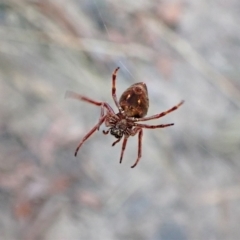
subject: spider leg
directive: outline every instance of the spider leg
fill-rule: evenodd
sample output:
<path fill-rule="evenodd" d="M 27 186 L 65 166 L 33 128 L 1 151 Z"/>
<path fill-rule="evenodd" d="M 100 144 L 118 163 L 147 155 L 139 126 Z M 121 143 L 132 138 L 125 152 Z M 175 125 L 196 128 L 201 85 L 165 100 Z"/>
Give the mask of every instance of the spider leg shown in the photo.
<path fill-rule="evenodd" d="M 126 137 L 125 136 L 123 142 L 122 147 L 120 161 L 121 164 L 123 156 L 125 150 L 128 138 Z"/>
<path fill-rule="evenodd" d="M 115 104 L 121 113 L 121 111 L 122 111 L 119 103 L 117 99 L 116 92 L 116 79 L 117 73 L 120 68 L 118 66 L 114 71 L 112 75 L 112 96 L 115 103 Z"/>
<path fill-rule="evenodd" d="M 163 128 L 171 126 L 175 125 L 173 124 L 175 123 L 165 124 L 157 125 L 153 125 L 141 124 L 135 123 L 134 125 L 141 128 L 155 129 L 156 128 Z"/>
<path fill-rule="evenodd" d="M 134 164 L 134 165 L 131 166 L 131 168 L 134 168 L 138 163 L 142 155 L 142 141 L 143 131 L 141 128 L 140 130 L 138 129 L 139 134 L 138 135 L 138 155 L 137 159 Z M 134 134 L 135 135 L 137 132 Z"/>
<path fill-rule="evenodd" d="M 98 123 L 86 134 L 79 144 L 75 152 L 75 156 L 77 156 L 78 151 L 84 142 L 97 130 L 104 121 L 106 117 L 107 116 L 102 116 L 104 117 L 100 118 Z"/>
<path fill-rule="evenodd" d="M 65 95 L 65 99 L 68 98 L 74 99 L 87 102 L 97 106 L 102 106 L 104 107 L 111 112 L 114 113 L 113 109 L 111 107 L 108 103 L 104 102 L 99 102 L 91 99 L 87 97 L 81 95 L 75 92 L 71 91 L 66 91 Z"/>
<path fill-rule="evenodd" d="M 155 115 L 143 118 L 139 118 L 135 119 L 134 120 L 138 122 L 141 121 L 146 121 L 154 119 L 157 119 L 162 117 L 178 109 L 184 102 L 185 101 L 181 101 L 181 102 L 168 110 Z"/>
<path fill-rule="evenodd" d="M 98 119 L 101 119 L 104 115 L 104 105 L 102 103 L 101 107 L 100 118 Z M 99 126 L 97 130 L 99 131 L 100 125 Z"/>

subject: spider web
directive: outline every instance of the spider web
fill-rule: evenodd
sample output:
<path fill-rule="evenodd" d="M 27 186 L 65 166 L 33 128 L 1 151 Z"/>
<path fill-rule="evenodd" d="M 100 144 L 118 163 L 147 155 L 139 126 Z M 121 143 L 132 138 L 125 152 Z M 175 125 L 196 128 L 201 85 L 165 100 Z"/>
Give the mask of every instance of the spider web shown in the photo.
<path fill-rule="evenodd" d="M 195 204 L 202 206 L 215 206 L 223 200 L 229 203 L 234 195 L 239 202 L 238 193 L 233 194 L 236 184 L 234 176 L 230 181 L 228 177 L 233 174 L 237 175 L 239 168 L 239 164 L 236 160 L 235 155 L 229 155 L 229 157 L 219 150 L 219 146 L 225 141 L 218 141 L 217 136 L 221 137 L 222 133 L 217 130 L 217 126 L 221 125 L 221 121 L 209 121 L 209 118 L 216 119 L 219 113 L 217 109 L 214 113 L 212 107 L 206 112 L 207 116 L 201 117 L 201 110 L 205 111 L 206 105 L 202 103 L 202 99 L 197 100 L 193 100 L 194 108 L 200 108 L 195 113 L 196 118 L 187 112 L 191 111 L 192 100 L 190 92 L 186 97 L 188 106 L 183 106 L 188 117 L 181 119 L 181 123 L 180 129 L 176 130 L 178 127 L 178 113 L 174 113 L 175 117 L 172 117 L 176 123 L 176 127 L 171 132 L 171 137 L 164 135 L 167 140 L 163 143 L 168 145 L 170 140 L 175 142 L 168 150 L 161 149 L 162 153 L 154 154 L 150 151 L 144 154 L 142 161 L 148 161 L 148 156 L 152 159 L 166 159 L 160 160 L 163 167 L 167 172 L 168 178 L 173 180 L 173 182 L 185 192 L 187 188 L 194 188 L 198 186 L 200 190 L 190 193 L 187 199 L 177 191 L 179 195 L 178 200 L 183 202 L 189 206 L 188 210 L 194 208 Z M 213 92 L 216 96 L 217 102 L 226 107 L 229 105 L 234 108 L 239 108 L 238 100 L 239 96 L 239 92 L 235 90 L 231 82 L 223 75 L 212 67 L 183 39 L 175 34 L 174 32 L 161 22 L 160 26 L 163 40 L 185 58 L 188 68 L 194 67 L 196 75 L 198 70 L 205 78 L 196 80 L 193 84 L 197 84 L 202 90 L 203 94 L 207 95 Z M 118 215 L 124 209 L 124 205 L 128 203 L 131 205 L 131 198 L 136 198 L 140 201 L 148 201 L 143 197 L 137 196 L 142 194 L 147 184 L 138 179 L 137 184 L 126 189 L 126 183 L 136 181 L 136 175 L 131 173 L 116 185 L 112 194 L 106 204 L 106 210 Z M 143 146 L 144 152 L 150 145 L 158 150 L 163 138 L 158 137 L 159 133 L 155 131 L 144 138 L 151 144 Z M 172 214 L 172 220 L 168 220 L 161 231 L 163 232 L 170 227 L 172 231 L 178 231 L 173 220 L 176 214 Z M 110 40 L 110 34 L 100 9 L 95 0 L 94 2 L 107 34 Z M 156 103 L 150 100 L 150 104 L 155 104 L 158 106 L 159 91 L 154 89 L 155 80 L 150 87 L 156 95 L 154 99 Z M 192 86 L 192 83 L 183 80 L 184 72 L 177 84 L 181 93 L 181 83 Z M 191 121 L 205 127 L 205 133 L 199 134 L 196 130 L 199 125 L 191 123 Z M 145 203 L 141 203 L 139 207 L 131 206 L 129 211 L 141 211 Z M 134 75 L 122 61 L 119 62 L 126 72 L 132 76 Z M 224 234 L 229 230 L 232 226 L 224 227 Z M 190 178 L 196 183 L 187 185 Z M 195 224 L 201 223 L 201 219 L 195 219 Z M 171 35 L 178 39 L 176 42 L 172 41 Z M 224 116 L 220 114 L 222 121 L 227 120 Z M 175 129 L 178 133 L 176 137 L 172 132 Z M 185 50 L 180 49 L 181 46 L 186 46 Z M 221 195 L 221 197 L 215 197 L 215 193 Z M 230 197 L 224 195 L 229 191 Z M 207 102 L 213 101 L 210 96 Z M 176 86 L 174 95 L 179 95 L 176 91 Z M 230 184 L 230 187 L 225 187 L 225 184 Z M 153 174 L 162 170 L 158 169 Z M 165 181 L 161 177 L 159 181 Z M 152 185 L 156 180 L 152 179 Z M 137 199 L 133 203 L 138 204 Z M 170 36 L 165 38 L 164 34 Z M 200 84 L 199 80 L 205 82 Z M 179 112 L 184 110 L 178 109 Z M 193 214 L 193 218 L 197 215 Z M 134 157 L 134 154 L 129 155 Z M 164 195 L 164 190 L 161 195 Z M 221 224 L 224 224 L 224 219 Z M 138 210 L 131 210 L 136 208 Z"/>
<path fill-rule="evenodd" d="M 239 49 L 235 42 L 240 38 L 238 29 L 239 15 L 235 9 L 239 9 L 239 1 L 231 0 L 226 3 L 190 1 L 114 1 L 106 0 L 78 1 L 3 1 L 0 5 L 0 86 L 1 96 L 0 147 L 1 151 L 0 164 L 0 219 L 1 223 L 0 234 L 8 239 L 176 239 L 238 239 L 239 233 L 239 142 L 239 71 Z M 131 84 L 142 81 L 147 84 L 150 102 L 148 116 L 167 110 L 184 99 L 185 103 L 176 111 L 149 124 L 176 123 L 173 127 L 160 130 L 143 130 L 142 158 L 135 169 L 130 168 L 137 158 L 137 137 L 129 138 L 121 166 L 119 162 L 121 142 L 112 148 L 113 137 L 102 135 L 103 126 L 84 144 L 75 159 L 74 151 L 82 137 L 98 120 L 101 111 L 95 106 L 81 102 L 64 100 L 65 90 L 71 90 L 100 101 L 106 101 L 116 110 L 111 95 L 111 74 L 117 66 L 121 67 L 117 77 L 117 97 Z"/>

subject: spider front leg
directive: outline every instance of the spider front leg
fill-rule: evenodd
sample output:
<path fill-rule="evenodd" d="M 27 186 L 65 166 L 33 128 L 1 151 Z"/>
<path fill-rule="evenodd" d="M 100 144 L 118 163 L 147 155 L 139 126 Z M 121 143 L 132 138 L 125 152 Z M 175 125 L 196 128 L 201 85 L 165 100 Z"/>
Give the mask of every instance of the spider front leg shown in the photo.
<path fill-rule="evenodd" d="M 101 107 L 101 109 L 99 121 L 100 121 L 100 120 L 104 115 L 104 104 L 102 104 Z M 97 130 L 99 131 L 100 125 L 99 126 Z"/>
<path fill-rule="evenodd" d="M 84 96 L 72 91 L 66 91 L 65 96 L 65 98 L 69 98 L 78 100 L 87 102 L 97 106 L 101 106 L 101 108 L 105 108 L 109 111 L 114 114 L 114 111 L 108 103 L 104 102 L 100 102 L 96 101 Z M 103 109 L 102 111 L 101 109 L 101 115 L 102 113 Z"/>
<path fill-rule="evenodd" d="M 87 97 L 81 95 L 75 92 L 71 91 L 66 91 L 65 96 L 65 98 L 69 98 L 78 100 L 87 102 L 97 106 L 101 106 L 100 115 L 99 122 L 100 120 L 104 115 L 104 108 L 106 108 L 108 112 L 110 112 L 114 114 L 114 112 L 110 105 L 108 103 L 104 102 L 98 102 Z M 97 130 L 99 130 L 99 126 Z"/>
<path fill-rule="evenodd" d="M 75 156 L 77 156 L 78 151 L 84 142 L 98 129 L 99 129 L 99 128 L 104 121 L 105 121 L 106 115 L 100 118 L 98 123 L 86 134 L 79 144 L 75 152 Z"/>

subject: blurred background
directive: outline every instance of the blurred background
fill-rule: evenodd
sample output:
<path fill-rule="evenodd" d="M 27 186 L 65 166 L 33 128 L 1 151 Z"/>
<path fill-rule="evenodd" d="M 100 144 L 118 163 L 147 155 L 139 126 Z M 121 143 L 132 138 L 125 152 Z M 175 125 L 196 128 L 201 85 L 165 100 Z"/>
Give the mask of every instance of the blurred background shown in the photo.
<path fill-rule="evenodd" d="M 240 68 L 240 4 L 239 0 L 201 0 L 127 0 L 0 0 L 0 197 L 0 240 L 96 240 L 132 239 L 141 240 L 216 240 L 239 239 L 240 205 Z M 119 162 L 121 143 L 112 148 L 113 136 L 101 134 L 104 126 L 83 145 L 76 158 L 73 153 L 82 138 L 98 120 L 101 110 L 97 107 L 80 101 L 64 99 L 65 90 L 72 90 L 100 101 L 106 101 L 116 110 L 111 95 L 111 74 L 117 66 L 121 67 L 117 79 L 117 97 L 130 85 L 142 81 L 147 84 L 150 103 L 148 116 L 164 111 L 185 99 L 184 105 L 164 118 L 148 122 L 150 124 L 175 123 L 173 127 L 144 131 L 142 157 L 136 168 L 130 169 L 137 157 L 137 137 L 130 137 L 121 166 Z"/>

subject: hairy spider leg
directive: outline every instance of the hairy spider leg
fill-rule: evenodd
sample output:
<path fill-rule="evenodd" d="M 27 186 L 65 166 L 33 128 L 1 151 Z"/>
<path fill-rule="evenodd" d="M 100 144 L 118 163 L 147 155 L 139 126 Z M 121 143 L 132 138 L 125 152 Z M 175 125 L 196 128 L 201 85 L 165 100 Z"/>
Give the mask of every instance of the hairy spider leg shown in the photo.
<path fill-rule="evenodd" d="M 104 115 L 104 105 L 102 103 L 101 108 L 99 121 Z M 99 131 L 100 125 L 99 126 L 97 130 Z"/>
<path fill-rule="evenodd" d="M 104 108 L 105 108 L 110 112 L 114 113 L 113 109 L 111 107 L 108 103 L 104 102 L 98 102 L 87 97 L 81 95 L 75 92 L 71 91 L 66 91 L 65 96 L 65 98 L 69 98 L 76 99 L 78 100 L 87 102 L 97 106 L 101 106 L 100 115 L 99 122 L 100 120 L 104 115 Z M 100 124 L 98 128 L 97 130 L 99 130 L 100 126 Z"/>
<path fill-rule="evenodd" d="M 87 102 L 97 106 L 102 106 L 106 108 L 108 110 L 114 114 L 114 111 L 108 103 L 104 102 L 99 102 L 91 99 L 87 97 L 81 95 L 75 92 L 71 91 L 66 91 L 65 96 L 65 98 L 69 98 L 76 99 L 78 100 Z M 101 112 L 103 111 L 102 109 Z"/>
<path fill-rule="evenodd" d="M 141 129 L 137 131 L 136 132 L 134 135 L 138 132 L 139 132 L 138 137 L 138 155 L 137 159 L 134 164 L 134 165 L 131 166 L 131 168 L 134 168 L 138 163 L 141 158 L 142 154 L 142 142 L 143 130 Z"/>
<path fill-rule="evenodd" d="M 155 129 L 156 128 L 163 128 L 167 127 L 175 125 L 173 124 L 175 123 L 165 124 L 158 125 L 154 125 L 140 124 L 136 123 L 133 125 L 141 128 Z"/>
<path fill-rule="evenodd" d="M 120 164 L 122 161 L 123 155 L 125 150 L 128 138 L 126 137 L 125 136 L 123 142 L 122 147 L 120 159 Z"/>
<path fill-rule="evenodd" d="M 104 116 L 101 118 L 100 118 L 98 123 L 86 134 L 79 144 L 75 152 L 75 156 L 77 156 L 78 151 L 84 142 L 98 129 L 105 120 L 106 119 L 106 115 Z"/>
<path fill-rule="evenodd" d="M 141 121 L 146 121 L 160 118 L 178 109 L 184 102 L 185 101 L 181 101 L 179 104 L 173 107 L 168 110 L 152 116 L 141 118 L 136 118 L 133 120 L 138 122 Z"/>
<path fill-rule="evenodd" d="M 117 99 L 116 92 L 116 81 L 117 73 L 120 68 L 121 67 L 117 67 L 114 71 L 112 75 L 112 96 L 116 106 L 117 106 L 118 109 L 121 114 L 122 110 L 119 103 Z"/>
<path fill-rule="evenodd" d="M 132 136 L 133 136 L 138 132 L 139 132 L 138 137 L 138 155 L 137 159 L 134 164 L 134 165 L 130 167 L 133 168 L 138 164 L 138 163 L 141 158 L 142 154 L 142 140 L 143 132 L 142 128 L 154 129 L 155 128 L 163 128 L 168 127 L 174 125 L 173 123 L 169 124 L 154 125 L 150 125 L 142 124 L 135 123 L 134 126 L 138 127 L 134 129 L 133 130 L 133 131 L 131 135 Z"/>

